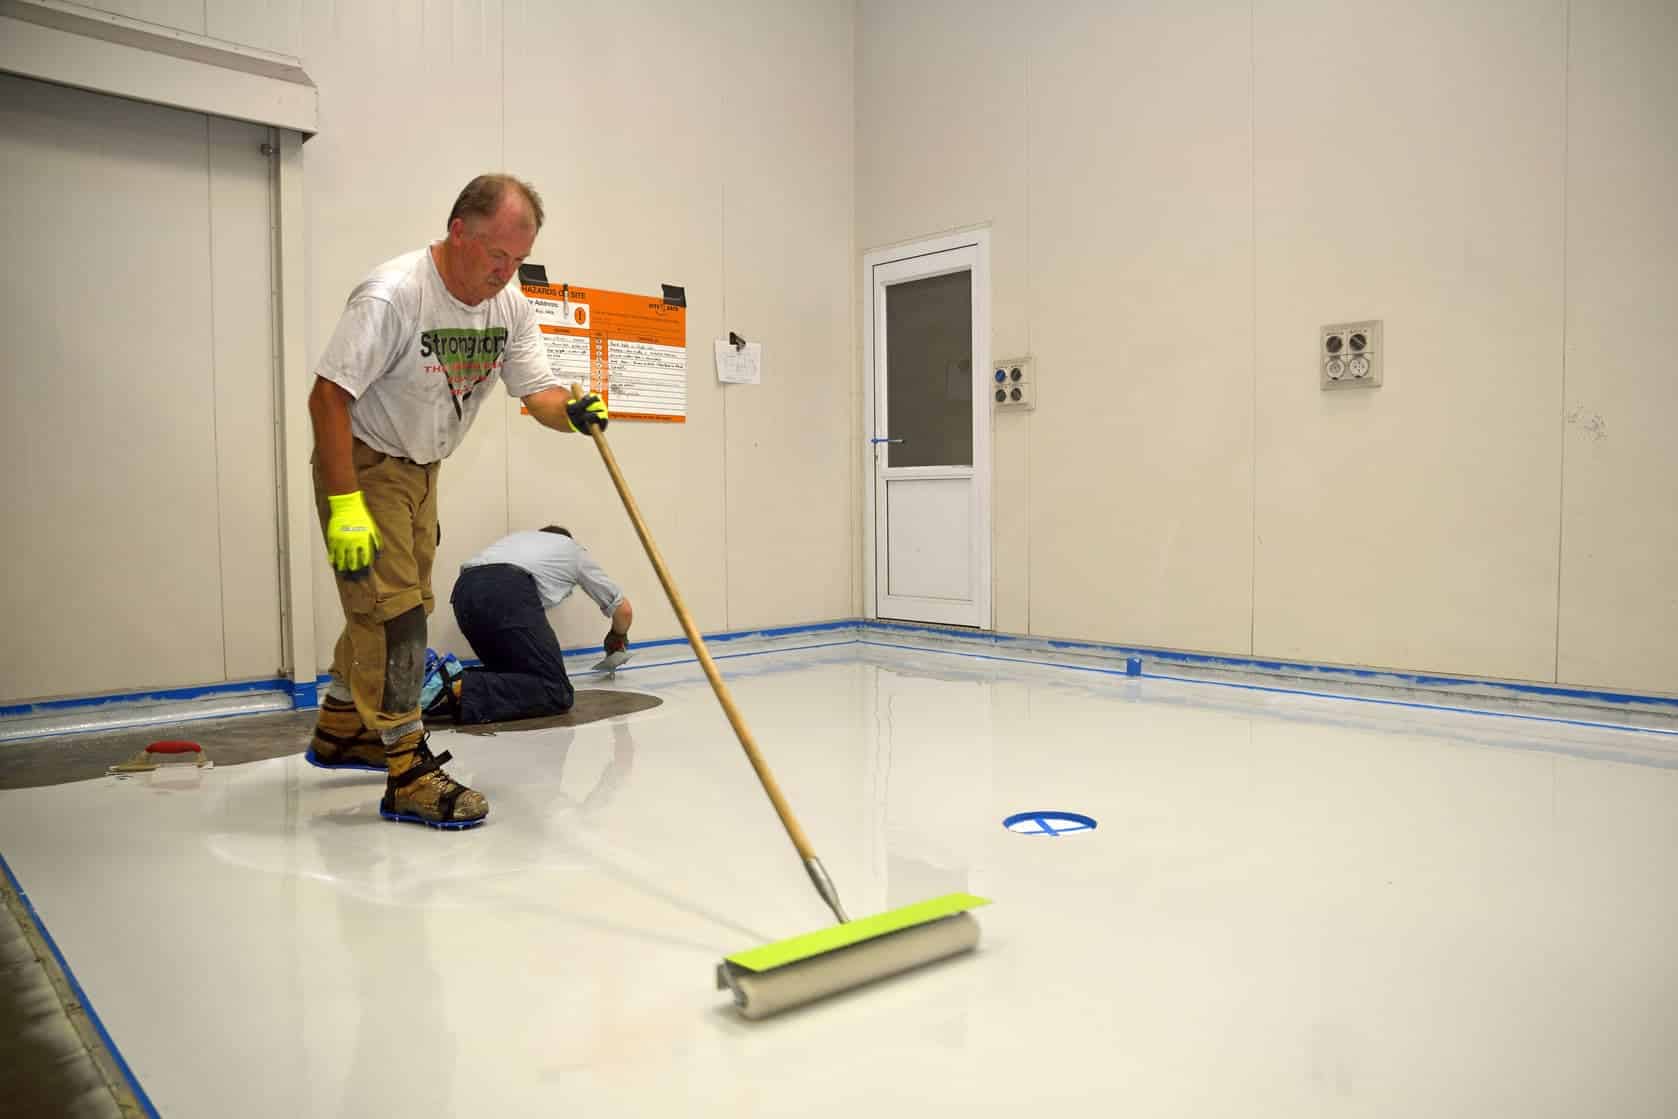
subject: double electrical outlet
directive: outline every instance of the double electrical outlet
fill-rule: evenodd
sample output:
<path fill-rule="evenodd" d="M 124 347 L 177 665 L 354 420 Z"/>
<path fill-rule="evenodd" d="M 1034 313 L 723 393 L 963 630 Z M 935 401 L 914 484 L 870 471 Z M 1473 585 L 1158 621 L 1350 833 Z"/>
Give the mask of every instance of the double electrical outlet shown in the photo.
<path fill-rule="evenodd" d="M 1318 356 L 1321 389 L 1331 389 L 1380 386 L 1382 382 L 1382 323 L 1378 319 L 1322 326 Z"/>
<path fill-rule="evenodd" d="M 1032 360 L 1028 357 L 993 362 L 991 391 L 993 403 L 998 410 L 1029 410 L 1034 408 L 1035 396 Z"/>

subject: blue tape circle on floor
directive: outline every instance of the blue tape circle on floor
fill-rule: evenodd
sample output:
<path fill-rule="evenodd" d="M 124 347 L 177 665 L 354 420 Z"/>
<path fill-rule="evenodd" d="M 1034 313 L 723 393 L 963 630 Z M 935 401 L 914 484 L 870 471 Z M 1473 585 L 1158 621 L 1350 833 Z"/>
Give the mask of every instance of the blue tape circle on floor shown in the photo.
<path fill-rule="evenodd" d="M 1077 813 L 1057 811 L 1032 811 L 1012 814 L 1003 821 L 1005 827 L 1016 834 L 1056 836 L 1092 830 L 1098 826 L 1096 820 L 1089 816 Z"/>

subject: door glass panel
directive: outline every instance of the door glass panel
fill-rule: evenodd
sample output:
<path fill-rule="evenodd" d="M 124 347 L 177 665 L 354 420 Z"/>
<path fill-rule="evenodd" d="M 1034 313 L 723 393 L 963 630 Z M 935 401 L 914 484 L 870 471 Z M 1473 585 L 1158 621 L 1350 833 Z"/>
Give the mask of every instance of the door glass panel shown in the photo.
<path fill-rule="evenodd" d="M 886 379 L 887 465 L 894 467 L 927 466 L 971 466 L 973 410 L 971 272 L 967 270 L 894 284 L 886 287 Z"/>

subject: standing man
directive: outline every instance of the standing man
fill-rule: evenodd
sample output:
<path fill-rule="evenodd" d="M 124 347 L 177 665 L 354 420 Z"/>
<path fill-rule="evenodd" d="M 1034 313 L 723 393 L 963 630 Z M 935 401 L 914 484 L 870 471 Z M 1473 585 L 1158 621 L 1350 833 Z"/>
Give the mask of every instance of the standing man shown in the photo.
<path fill-rule="evenodd" d="M 315 435 L 314 478 L 317 505 L 345 617 L 308 760 L 321 767 L 373 770 L 388 775 L 379 813 L 388 819 L 456 829 L 480 824 L 489 812 L 485 797 L 451 779 L 441 768 L 450 756 L 430 753 L 419 706 L 428 615 L 432 609 L 431 569 L 438 540 L 437 483 L 440 462 L 458 447 L 498 377 L 544 426 L 570 433 L 608 422 L 604 403 L 592 393 L 574 401 L 549 368 L 531 308 L 513 281 L 544 220 L 540 198 L 529 185 L 508 175 L 477 176 L 461 191 L 449 215 L 445 238 L 379 266 L 355 288 L 317 369 L 309 406 Z"/>
<path fill-rule="evenodd" d="M 564 666 L 562 648 L 544 612 L 557 606 L 579 585 L 610 621 L 604 645 L 607 654 L 625 649 L 634 614 L 628 598 L 566 529 L 553 524 L 538 531 L 517 532 L 505 537 L 464 563 L 450 599 L 458 624 L 483 666 L 457 675 L 446 660 L 426 689 L 438 691 L 425 713 L 432 717 L 447 713 L 465 725 L 558 715 L 570 709 L 575 695 Z"/>

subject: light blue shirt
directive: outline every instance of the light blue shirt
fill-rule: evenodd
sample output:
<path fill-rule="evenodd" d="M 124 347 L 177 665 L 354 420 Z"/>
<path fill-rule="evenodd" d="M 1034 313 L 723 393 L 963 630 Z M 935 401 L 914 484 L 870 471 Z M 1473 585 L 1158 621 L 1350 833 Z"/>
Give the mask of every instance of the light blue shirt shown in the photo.
<path fill-rule="evenodd" d="M 582 546 L 567 536 L 540 531 L 521 531 L 504 537 L 461 565 L 463 569 L 494 564 L 509 564 L 525 570 L 533 576 L 544 609 L 551 609 L 561 603 L 579 585 L 608 618 L 624 598 L 623 592 L 605 573 Z"/>

